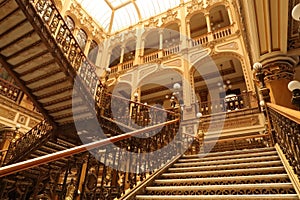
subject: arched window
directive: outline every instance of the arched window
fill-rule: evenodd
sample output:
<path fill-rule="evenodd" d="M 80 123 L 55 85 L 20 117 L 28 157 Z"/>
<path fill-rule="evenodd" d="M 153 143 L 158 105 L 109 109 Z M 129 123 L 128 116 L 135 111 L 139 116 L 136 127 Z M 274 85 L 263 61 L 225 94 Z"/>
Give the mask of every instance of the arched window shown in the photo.
<path fill-rule="evenodd" d="M 88 57 L 88 58 L 91 62 L 95 64 L 97 59 L 99 48 L 97 43 L 93 40 L 91 43 L 89 50 Z"/>
<path fill-rule="evenodd" d="M 75 28 L 75 24 L 73 19 L 69 16 L 67 16 L 66 19 L 66 23 L 71 32 L 73 32 Z"/>
<path fill-rule="evenodd" d="M 84 30 L 80 29 L 78 33 L 76 38 L 78 42 L 80 47 L 81 47 L 82 50 L 84 50 L 87 40 L 87 35 Z"/>

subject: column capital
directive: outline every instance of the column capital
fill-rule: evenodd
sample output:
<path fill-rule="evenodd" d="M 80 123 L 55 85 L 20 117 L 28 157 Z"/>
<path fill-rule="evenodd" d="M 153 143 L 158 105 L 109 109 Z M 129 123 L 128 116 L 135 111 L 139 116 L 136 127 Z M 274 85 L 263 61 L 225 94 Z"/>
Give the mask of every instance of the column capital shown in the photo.
<path fill-rule="evenodd" d="M 276 80 L 283 79 L 292 80 L 294 79 L 295 71 L 294 65 L 286 61 L 277 61 L 263 65 L 263 72 L 265 76 L 264 78 L 265 82 L 270 82 Z"/>

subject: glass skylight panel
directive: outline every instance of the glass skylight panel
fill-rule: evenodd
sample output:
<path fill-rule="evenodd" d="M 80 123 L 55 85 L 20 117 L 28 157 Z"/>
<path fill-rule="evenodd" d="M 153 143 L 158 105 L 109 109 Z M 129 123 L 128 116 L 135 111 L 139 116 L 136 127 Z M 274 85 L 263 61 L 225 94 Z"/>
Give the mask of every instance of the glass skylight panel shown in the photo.
<path fill-rule="evenodd" d="M 91 0 L 93 1 L 87 0 L 78 0 L 78 1 L 87 12 L 90 15 L 98 22 L 100 23 L 101 27 L 105 29 L 106 30 L 108 30 L 110 22 L 112 11 L 105 1 L 103 0 Z"/>
<path fill-rule="evenodd" d="M 129 4 L 117 10 L 116 9 L 115 13 L 113 25 L 112 30 L 112 32 L 114 32 L 120 29 L 122 29 L 138 23 L 139 19 L 136 9 L 133 4 Z"/>
<path fill-rule="evenodd" d="M 180 4 L 180 0 L 136 0 L 136 4 L 137 4 L 139 8 L 143 19 L 146 19 L 159 14 L 177 6 Z"/>
<path fill-rule="evenodd" d="M 180 0 L 76 0 L 87 12 L 91 16 L 99 23 L 102 28 L 108 32 L 111 31 L 111 33 L 127 27 L 133 25 L 137 24 L 139 20 L 139 16 L 138 11 L 140 12 L 141 16 L 141 21 L 157 15 L 168 10 L 177 6 L 180 4 Z M 134 1 L 138 8 L 138 9 L 134 6 Z M 114 13 L 113 19 L 111 19 L 113 11 Z M 191 1 L 189 0 L 184 0 L 184 2 Z M 112 29 L 109 30 L 110 25 Z M 108 5 L 110 3 L 111 7 Z"/>
<path fill-rule="evenodd" d="M 107 0 L 114 8 L 117 7 L 118 7 L 127 2 L 129 1 L 127 0 Z"/>

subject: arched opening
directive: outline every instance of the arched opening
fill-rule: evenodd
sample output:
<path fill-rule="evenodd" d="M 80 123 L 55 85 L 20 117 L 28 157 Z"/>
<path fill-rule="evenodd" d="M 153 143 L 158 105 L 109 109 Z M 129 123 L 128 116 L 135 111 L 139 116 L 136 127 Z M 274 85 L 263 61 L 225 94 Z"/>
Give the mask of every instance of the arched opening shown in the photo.
<path fill-rule="evenodd" d="M 205 17 L 203 13 L 198 13 L 194 15 L 193 15 L 190 20 L 190 34 L 192 39 L 194 39 L 200 37 L 200 36 L 208 33 L 207 25 Z"/>
<path fill-rule="evenodd" d="M 144 54 L 145 55 L 150 54 L 154 52 L 157 52 L 159 49 L 159 33 L 156 31 L 152 31 L 145 37 Z"/>
<path fill-rule="evenodd" d="M 87 39 L 87 35 L 84 30 L 80 29 L 76 37 L 77 40 L 81 49 L 84 51 L 86 45 Z"/>
<path fill-rule="evenodd" d="M 182 75 L 180 72 L 173 70 L 166 69 L 158 72 L 152 73 L 141 81 L 139 85 L 140 85 L 141 96 L 140 98 L 142 103 L 146 103 L 150 105 L 155 105 L 159 107 L 161 107 L 165 109 L 172 109 L 172 102 L 175 101 L 174 104 L 175 102 L 178 107 L 180 101 L 181 103 L 182 101 L 182 93 L 178 94 L 179 91 L 175 91 L 173 87 L 175 83 L 178 83 L 181 87 L 182 85 Z M 174 98 L 171 97 L 173 96 Z"/>
<path fill-rule="evenodd" d="M 212 31 L 214 31 L 230 25 L 230 22 L 228 12 L 225 6 L 224 5 L 220 5 L 211 9 L 209 13 L 210 17 L 210 23 Z"/>
<path fill-rule="evenodd" d="M 68 27 L 72 33 L 73 33 L 73 32 L 75 28 L 75 23 L 73 19 L 69 16 L 66 16 L 66 20 L 65 21 Z"/>
<path fill-rule="evenodd" d="M 195 88 L 195 92 L 199 102 L 199 111 L 204 115 L 220 112 L 225 112 L 247 108 L 251 107 L 253 102 L 250 101 L 242 69 L 242 65 L 239 59 L 232 56 L 225 56 L 221 57 L 217 57 L 213 59 L 214 64 L 216 67 L 214 71 L 204 70 L 210 68 L 211 63 L 203 63 L 199 64 L 203 70 L 195 70 L 193 75 Z M 209 94 L 213 91 L 219 95 L 214 95 L 217 99 L 212 99 L 211 94 Z"/>
<path fill-rule="evenodd" d="M 123 62 L 126 62 L 134 60 L 136 51 L 136 40 L 131 40 L 127 42 L 125 46 L 124 57 Z"/>
<path fill-rule="evenodd" d="M 110 57 L 109 67 L 112 67 L 118 65 L 120 63 L 121 51 L 121 47 L 122 46 L 118 45 L 116 46 L 112 49 L 112 51 Z"/>
<path fill-rule="evenodd" d="M 163 33 L 163 47 L 164 49 L 169 48 L 174 46 L 179 45 L 180 41 L 180 38 L 179 27 L 177 23 L 172 23 L 165 27 Z"/>
<path fill-rule="evenodd" d="M 94 64 L 96 64 L 96 62 L 99 52 L 99 47 L 97 43 L 96 41 L 95 43 L 94 39 L 91 43 L 88 54 L 88 59 Z"/>

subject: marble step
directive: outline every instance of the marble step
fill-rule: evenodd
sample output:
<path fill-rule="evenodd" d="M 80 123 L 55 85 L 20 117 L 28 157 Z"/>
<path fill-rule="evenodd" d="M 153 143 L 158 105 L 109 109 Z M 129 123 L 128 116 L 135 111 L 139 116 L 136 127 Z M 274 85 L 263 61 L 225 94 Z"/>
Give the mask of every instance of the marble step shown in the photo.
<path fill-rule="evenodd" d="M 204 177 L 215 177 L 219 176 L 223 177 L 228 176 L 238 176 L 242 175 L 244 176 L 251 175 L 270 174 L 275 173 L 280 174 L 285 173 L 285 169 L 282 165 L 277 167 L 270 167 L 249 169 L 245 170 L 246 169 L 222 170 L 209 171 L 191 172 L 179 172 L 181 173 L 168 172 L 161 175 L 161 178 L 182 178 L 182 179 L 186 178 L 199 177 L 199 178 Z"/>
<path fill-rule="evenodd" d="M 195 162 L 212 161 L 220 160 L 237 159 L 241 159 L 253 157 L 258 157 L 273 156 L 278 155 L 276 151 L 271 151 L 269 152 L 262 152 L 246 154 L 234 155 L 227 155 L 223 156 L 209 157 L 210 156 L 203 158 L 182 158 L 178 160 L 178 163 L 186 163 Z"/>
<path fill-rule="evenodd" d="M 249 194 L 262 194 L 279 193 L 279 191 L 284 194 L 294 194 L 295 192 L 292 183 L 259 183 L 255 184 L 241 184 L 219 185 L 212 185 L 190 186 L 152 186 L 146 187 L 146 194 L 156 195 L 160 194 L 165 195 L 217 195 L 244 194 L 242 195 Z"/>
<path fill-rule="evenodd" d="M 286 182 L 291 183 L 287 174 L 267 174 L 265 175 L 260 175 L 240 176 L 236 176 L 218 177 L 198 178 L 176 179 L 158 179 L 154 181 L 154 185 L 158 186 L 161 185 L 169 186 L 186 185 L 206 185 L 227 184 L 233 184 L 254 183 L 271 183 L 282 182 Z"/>
<path fill-rule="evenodd" d="M 177 163 L 176 163 L 172 166 L 175 167 L 191 167 L 204 166 L 217 165 L 230 164 L 234 164 L 252 162 L 261 162 L 276 161 L 280 160 L 279 156 L 277 155 L 273 155 L 275 156 L 256 157 L 239 159 L 218 160 L 212 161 L 193 162 Z"/>
<path fill-rule="evenodd" d="M 273 147 L 268 147 L 266 148 L 248 149 L 241 150 L 229 151 L 221 152 L 217 152 L 205 154 L 186 155 L 181 156 L 184 158 L 196 158 L 208 156 L 210 157 L 219 156 L 230 155 L 239 154 L 248 154 L 260 152 L 275 151 L 277 150 Z"/>
<path fill-rule="evenodd" d="M 281 166 L 282 164 L 280 160 L 276 161 L 258 162 L 250 162 L 234 164 L 213 165 L 206 166 L 188 167 L 181 167 L 169 168 L 168 171 L 171 172 L 184 172 L 203 171 L 211 171 L 218 170 L 237 169 L 244 169 L 253 168 L 277 166 Z"/>

